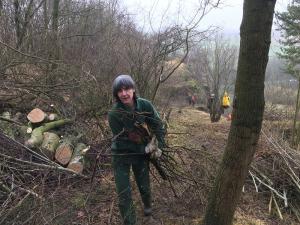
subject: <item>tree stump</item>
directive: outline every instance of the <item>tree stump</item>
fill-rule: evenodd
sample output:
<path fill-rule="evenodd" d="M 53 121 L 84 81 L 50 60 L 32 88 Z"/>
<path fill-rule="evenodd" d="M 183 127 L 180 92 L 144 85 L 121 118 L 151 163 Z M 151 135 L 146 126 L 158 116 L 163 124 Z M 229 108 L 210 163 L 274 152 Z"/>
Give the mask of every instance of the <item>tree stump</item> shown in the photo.
<path fill-rule="evenodd" d="M 70 161 L 71 160 L 74 148 L 74 138 L 72 137 L 67 137 L 65 138 L 64 138 L 57 148 L 55 154 L 55 158 L 59 163 L 63 165 L 67 165 Z"/>
<path fill-rule="evenodd" d="M 40 109 L 38 108 L 33 109 L 27 116 L 27 119 L 32 123 L 39 123 L 45 120 L 46 117 L 47 119 L 47 114 Z"/>

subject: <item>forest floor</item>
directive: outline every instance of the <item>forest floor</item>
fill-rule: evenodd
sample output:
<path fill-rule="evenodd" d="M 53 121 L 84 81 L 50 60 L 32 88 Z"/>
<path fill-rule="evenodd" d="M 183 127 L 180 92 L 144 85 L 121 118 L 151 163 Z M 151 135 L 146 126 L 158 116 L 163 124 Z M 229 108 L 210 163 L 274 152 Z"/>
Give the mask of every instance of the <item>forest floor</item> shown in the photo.
<path fill-rule="evenodd" d="M 136 185 L 132 177 L 132 190 L 139 224 L 175 225 L 200 224 L 207 204 L 208 193 L 212 186 L 214 177 L 225 146 L 231 122 L 222 117 L 218 123 L 210 123 L 209 114 L 190 107 L 173 109 L 170 116 L 167 141 L 171 151 L 176 152 L 174 156 L 178 162 L 178 167 L 182 175 L 181 179 L 169 182 L 161 180 L 153 170 L 152 181 L 153 215 L 152 219 L 144 219 L 142 211 L 142 203 Z M 25 213 L 30 211 L 32 216 L 39 213 L 42 219 L 30 224 L 46 224 L 87 225 L 98 224 L 121 225 L 113 175 L 110 164 L 110 159 L 101 160 L 101 165 L 92 184 L 89 179 L 68 178 L 65 183 L 62 176 L 59 184 L 54 182 L 51 194 L 47 199 L 48 204 L 36 202 L 28 202 L 28 205 L 24 204 Z M 255 225 L 296 224 L 289 214 L 283 211 L 283 221 L 274 214 L 270 215 L 268 209 L 270 193 L 256 192 L 252 181 L 249 177 L 245 183 L 241 199 L 235 214 L 234 225 Z M 268 148 L 264 140 L 260 140 L 259 147 L 255 157 L 261 152 Z M 24 218 L 28 217 L 24 212 Z"/>

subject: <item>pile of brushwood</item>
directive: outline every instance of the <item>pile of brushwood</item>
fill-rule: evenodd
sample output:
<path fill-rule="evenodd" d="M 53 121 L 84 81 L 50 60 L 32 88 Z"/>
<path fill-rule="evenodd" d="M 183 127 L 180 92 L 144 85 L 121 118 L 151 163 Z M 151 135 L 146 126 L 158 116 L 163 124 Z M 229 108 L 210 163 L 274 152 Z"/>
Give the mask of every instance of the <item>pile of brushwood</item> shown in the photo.
<path fill-rule="evenodd" d="M 55 161 L 50 160 L 48 157 L 44 156 L 37 151 L 29 148 L 16 140 L 8 136 L 1 131 L 0 134 L 0 224 L 6 225 L 15 224 L 45 224 L 45 221 L 52 221 L 55 217 L 51 212 L 52 206 L 59 204 L 64 206 L 65 196 L 60 190 L 80 181 L 87 179 L 85 175 L 80 174 L 62 166 Z M 64 201 L 57 201 L 57 199 L 64 199 Z M 64 221 L 58 224 L 66 224 Z"/>
<path fill-rule="evenodd" d="M 287 212 L 295 215 L 300 223 L 300 152 L 297 150 L 290 147 L 288 143 L 281 138 L 271 132 L 271 129 L 264 128 L 262 131 L 262 146 L 257 153 L 249 171 L 249 177 L 255 188 L 256 192 L 262 192 L 270 198 L 269 203 L 269 214 L 276 214 L 281 219 L 283 219 L 283 212 Z"/>
<path fill-rule="evenodd" d="M 76 132 L 72 132 L 68 131 L 66 135 L 62 126 L 72 123 L 72 120 L 60 118 L 57 113 L 46 113 L 37 107 L 26 115 L 27 121 L 22 123 L 20 121 L 22 116 L 19 112 L 13 116 L 8 112 L 4 112 L 0 117 L 0 128 L 3 133 L 14 139 L 21 141 L 27 147 L 35 151 L 43 157 L 55 162 L 62 166 L 74 171 L 77 173 L 83 173 L 85 155 L 89 148 L 86 144 L 79 142 L 83 135 Z M 76 133 L 76 135 L 72 134 Z"/>

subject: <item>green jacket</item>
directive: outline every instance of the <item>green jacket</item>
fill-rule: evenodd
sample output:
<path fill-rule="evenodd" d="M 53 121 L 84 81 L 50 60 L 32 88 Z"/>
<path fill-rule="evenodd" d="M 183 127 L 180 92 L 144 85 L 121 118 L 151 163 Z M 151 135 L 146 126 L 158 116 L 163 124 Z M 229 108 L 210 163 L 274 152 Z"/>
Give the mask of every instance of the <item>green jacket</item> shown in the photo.
<path fill-rule="evenodd" d="M 136 124 L 146 123 L 152 132 L 154 134 L 155 134 L 158 140 L 159 146 L 161 148 L 165 147 L 165 143 L 164 139 L 165 131 L 161 120 L 158 113 L 153 106 L 150 101 L 142 98 L 137 98 L 134 111 L 128 107 L 120 102 L 116 102 L 111 109 L 108 114 L 109 124 L 113 134 L 115 136 L 121 133 L 124 128 L 125 132 L 113 141 L 112 146 L 112 153 L 144 153 L 144 149 L 147 144 L 146 142 L 141 143 L 137 143 L 132 141 L 128 138 L 128 132 L 134 132 L 136 129 L 135 123 Z"/>

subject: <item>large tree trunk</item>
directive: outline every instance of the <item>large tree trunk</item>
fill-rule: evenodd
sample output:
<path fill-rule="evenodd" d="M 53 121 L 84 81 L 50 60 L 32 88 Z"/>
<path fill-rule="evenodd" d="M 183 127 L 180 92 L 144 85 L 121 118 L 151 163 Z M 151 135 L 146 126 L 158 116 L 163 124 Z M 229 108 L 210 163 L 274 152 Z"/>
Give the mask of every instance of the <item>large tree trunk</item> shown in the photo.
<path fill-rule="evenodd" d="M 28 4 L 25 4 L 24 9 L 24 16 L 22 16 L 22 2 L 21 0 L 21 4 L 19 0 L 14 0 L 14 20 L 15 24 L 16 36 L 17 41 L 16 46 L 17 49 L 21 48 L 22 45 L 28 28 L 28 25 L 33 15 L 32 12 L 34 4 L 34 1 L 32 0 L 29 1 Z"/>
<path fill-rule="evenodd" d="M 0 0 L 0 16 L 2 16 L 3 4 L 3 0 Z"/>
<path fill-rule="evenodd" d="M 18 49 L 19 42 L 21 35 L 21 12 L 19 0 L 14 0 L 14 23 L 15 27 L 16 37 L 17 43 L 16 41 L 16 46 Z"/>
<path fill-rule="evenodd" d="M 261 128 L 263 118 L 264 102 L 264 82 L 266 66 L 268 61 L 268 55 L 271 37 L 271 30 L 275 4 L 276 0 L 245 0 L 244 5 L 243 18 L 240 31 L 241 35 L 239 58 L 233 110 L 233 119 L 225 151 L 215 182 L 213 189 L 210 194 L 209 201 L 203 224 L 206 225 L 228 225 L 232 224 L 233 216 L 242 191 L 242 186 L 247 175 L 249 166 L 255 152 Z"/>
<path fill-rule="evenodd" d="M 59 18 L 59 6 L 60 0 L 53 0 L 52 20 L 52 35 L 53 47 L 52 51 L 53 51 L 52 57 L 56 60 L 59 60 L 60 58 L 60 51 L 58 34 Z M 52 69 L 56 69 L 57 65 L 55 64 L 53 64 L 52 67 Z"/>
<path fill-rule="evenodd" d="M 49 23 L 48 13 L 47 4 L 47 0 L 45 0 L 43 3 L 43 17 L 44 27 L 45 37 L 47 36 L 47 32 Z"/>
<path fill-rule="evenodd" d="M 291 144 L 294 146 L 296 146 L 300 143 L 298 143 L 299 137 L 298 138 L 299 134 L 299 130 L 296 125 L 300 104 L 299 99 L 300 101 L 300 87 L 299 83 L 300 81 L 300 77 L 298 80 L 298 88 L 296 102 L 295 107 L 295 111 L 293 123 L 292 136 Z M 297 132 L 297 136 L 296 134 Z"/>

